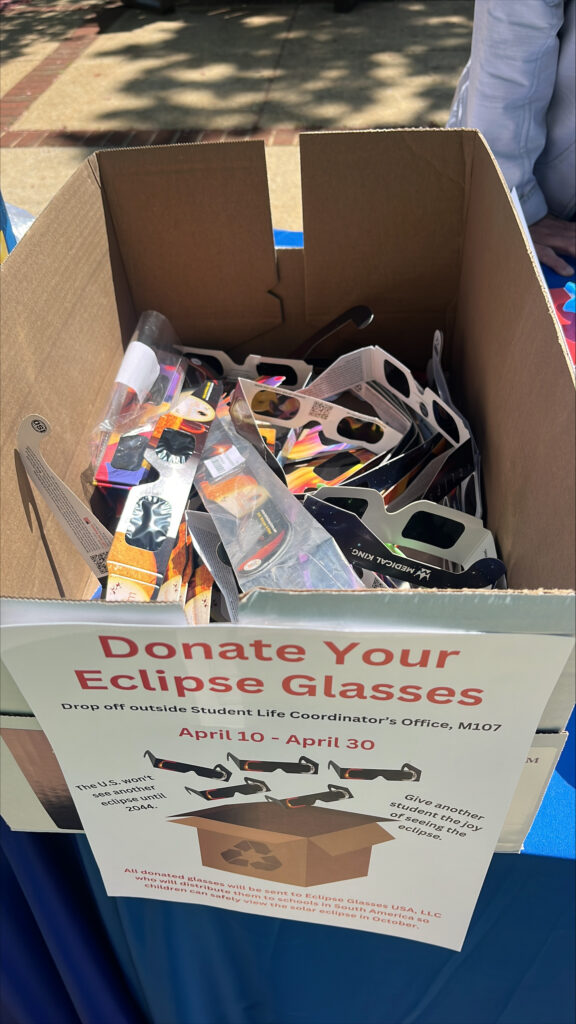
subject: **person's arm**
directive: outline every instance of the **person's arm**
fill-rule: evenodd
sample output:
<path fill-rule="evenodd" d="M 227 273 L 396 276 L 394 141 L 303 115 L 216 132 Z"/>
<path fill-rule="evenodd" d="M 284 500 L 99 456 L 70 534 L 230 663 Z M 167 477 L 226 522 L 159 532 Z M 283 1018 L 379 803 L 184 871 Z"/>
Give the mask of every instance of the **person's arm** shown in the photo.
<path fill-rule="evenodd" d="M 563 25 L 564 0 L 476 0 L 470 59 L 460 93 L 456 98 L 448 125 L 475 127 L 482 132 L 500 166 L 509 187 L 516 187 L 528 225 L 544 218 L 548 212 L 545 198 L 534 177 L 534 165 L 546 142 L 546 116 L 555 85 L 559 47 L 558 33 Z"/>

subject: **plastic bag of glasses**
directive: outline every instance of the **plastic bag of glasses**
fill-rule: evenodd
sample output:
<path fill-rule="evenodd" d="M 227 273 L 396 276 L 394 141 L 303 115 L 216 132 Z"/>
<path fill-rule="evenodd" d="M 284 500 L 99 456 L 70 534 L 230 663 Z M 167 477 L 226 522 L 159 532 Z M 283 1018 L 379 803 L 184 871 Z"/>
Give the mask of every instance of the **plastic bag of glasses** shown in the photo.
<path fill-rule="evenodd" d="M 176 348 L 179 340 L 168 319 L 154 309 L 141 314 L 119 367 L 101 419 L 91 435 L 91 460 L 95 484 L 100 487 L 129 488 L 144 478 L 143 455 L 157 422 L 179 398 L 185 375 L 185 361 Z"/>
<path fill-rule="evenodd" d="M 237 433 L 229 415 L 225 413 L 215 419 L 209 431 L 203 457 L 196 473 L 195 486 L 217 529 L 241 590 L 259 587 L 312 590 L 333 589 L 365 589 L 334 539 L 288 490 L 250 442 Z"/>

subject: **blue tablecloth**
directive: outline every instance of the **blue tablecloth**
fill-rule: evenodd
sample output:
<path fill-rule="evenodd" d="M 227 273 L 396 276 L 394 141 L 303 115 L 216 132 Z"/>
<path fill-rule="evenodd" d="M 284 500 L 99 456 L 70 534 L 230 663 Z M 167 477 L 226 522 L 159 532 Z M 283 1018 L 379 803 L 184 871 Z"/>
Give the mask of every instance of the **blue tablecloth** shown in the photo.
<path fill-rule="evenodd" d="M 211 908 L 138 899 L 106 897 L 85 837 L 10 833 L 3 824 L 0 875 L 3 891 L 1 1017 L 3 1024 L 356 1024 L 547 1024 L 573 1024 L 575 1011 L 573 982 L 575 886 L 574 864 L 569 859 L 495 854 L 461 954 L 405 940 L 312 924 L 272 919 Z"/>

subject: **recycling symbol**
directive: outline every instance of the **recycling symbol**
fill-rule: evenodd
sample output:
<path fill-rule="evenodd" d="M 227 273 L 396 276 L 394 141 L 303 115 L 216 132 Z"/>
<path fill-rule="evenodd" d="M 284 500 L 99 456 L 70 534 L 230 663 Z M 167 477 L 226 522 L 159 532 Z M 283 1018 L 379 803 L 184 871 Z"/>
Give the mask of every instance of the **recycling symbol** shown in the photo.
<path fill-rule="evenodd" d="M 282 862 L 272 854 L 269 847 L 265 843 L 254 841 L 242 840 L 229 849 L 222 852 L 221 857 L 230 864 L 236 866 L 247 866 L 257 870 L 272 871 L 276 870 L 282 866 Z"/>

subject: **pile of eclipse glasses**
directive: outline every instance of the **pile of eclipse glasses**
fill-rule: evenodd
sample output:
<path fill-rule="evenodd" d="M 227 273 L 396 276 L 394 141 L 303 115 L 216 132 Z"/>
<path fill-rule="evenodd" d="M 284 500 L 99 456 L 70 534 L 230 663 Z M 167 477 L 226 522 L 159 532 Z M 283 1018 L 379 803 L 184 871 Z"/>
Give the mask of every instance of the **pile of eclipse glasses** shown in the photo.
<path fill-rule="evenodd" d="M 93 480 L 107 500 L 114 537 L 108 554 L 102 592 L 107 600 L 180 601 L 190 622 L 236 621 L 239 595 L 256 587 L 279 589 L 484 588 L 505 587 L 505 566 L 497 557 L 493 535 L 483 526 L 479 454 L 467 423 L 452 402 L 442 366 L 442 334 L 434 335 L 426 384 L 418 382 L 407 367 L 378 346 L 360 347 L 330 363 L 314 361 L 313 351 L 320 341 L 351 321 L 360 329 L 373 320 L 369 308 L 353 307 L 298 349 L 303 358 L 281 359 L 249 355 L 240 365 L 225 353 L 181 345 L 167 319 L 152 310 L 142 314 L 118 372 L 106 411 L 92 436 Z"/>

